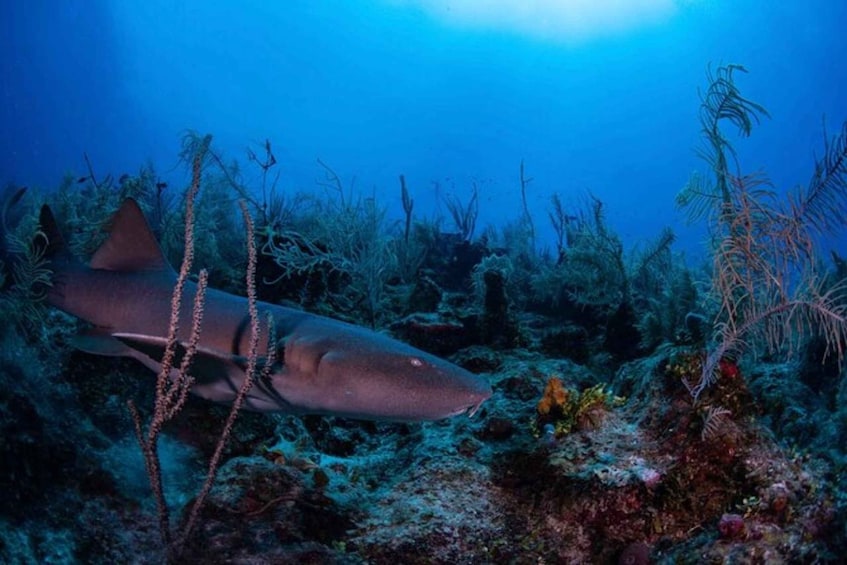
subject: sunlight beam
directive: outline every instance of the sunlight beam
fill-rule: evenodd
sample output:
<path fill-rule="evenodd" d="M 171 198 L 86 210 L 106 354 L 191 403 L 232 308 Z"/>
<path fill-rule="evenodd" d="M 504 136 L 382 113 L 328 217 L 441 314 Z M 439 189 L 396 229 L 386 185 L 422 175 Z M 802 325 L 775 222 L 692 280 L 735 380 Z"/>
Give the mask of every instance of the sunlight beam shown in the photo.
<path fill-rule="evenodd" d="M 675 12 L 680 0 L 395 0 L 395 4 L 414 6 L 452 25 L 469 28 L 514 32 L 548 40 L 569 42 L 620 33 L 666 21 Z"/>

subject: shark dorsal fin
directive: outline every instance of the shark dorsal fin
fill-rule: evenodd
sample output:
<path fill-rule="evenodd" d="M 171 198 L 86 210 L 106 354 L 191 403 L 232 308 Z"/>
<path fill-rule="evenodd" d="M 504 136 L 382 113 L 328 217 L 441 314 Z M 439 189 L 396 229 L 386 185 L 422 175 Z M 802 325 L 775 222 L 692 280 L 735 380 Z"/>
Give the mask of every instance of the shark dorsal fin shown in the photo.
<path fill-rule="evenodd" d="M 90 268 L 116 271 L 163 271 L 171 269 L 146 219 L 137 202 L 131 198 L 126 200 L 112 218 L 108 238 L 91 257 Z"/>

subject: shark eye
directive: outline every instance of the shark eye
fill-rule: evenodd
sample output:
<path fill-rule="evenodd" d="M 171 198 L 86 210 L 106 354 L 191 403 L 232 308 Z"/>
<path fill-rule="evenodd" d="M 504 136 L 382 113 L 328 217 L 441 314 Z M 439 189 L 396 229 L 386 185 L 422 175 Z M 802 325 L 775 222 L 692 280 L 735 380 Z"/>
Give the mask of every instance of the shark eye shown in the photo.
<path fill-rule="evenodd" d="M 424 366 L 424 362 L 420 359 L 415 357 L 411 357 L 409 360 L 410 364 L 414 367 L 420 367 Z"/>

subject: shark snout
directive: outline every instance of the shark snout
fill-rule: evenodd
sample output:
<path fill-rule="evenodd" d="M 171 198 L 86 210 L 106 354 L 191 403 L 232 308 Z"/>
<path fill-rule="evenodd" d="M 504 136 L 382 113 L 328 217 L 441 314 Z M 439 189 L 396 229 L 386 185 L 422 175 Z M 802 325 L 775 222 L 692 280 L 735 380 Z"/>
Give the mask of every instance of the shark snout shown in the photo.
<path fill-rule="evenodd" d="M 452 413 L 448 416 L 465 415 L 471 417 L 477 412 L 480 407 L 492 394 L 492 390 L 490 386 L 486 381 L 479 377 L 468 372 L 463 381 L 465 381 L 462 392 L 466 397 L 464 402 Z"/>
<path fill-rule="evenodd" d="M 387 352 L 383 350 L 363 351 L 357 348 L 339 348 L 322 354 L 318 363 L 318 381 L 325 384 L 324 393 L 313 406 L 321 411 L 330 411 L 353 417 L 394 421 L 418 421 L 437 420 L 463 414 L 473 415 L 492 394 L 491 387 L 485 379 L 444 360 L 402 344 L 392 342 L 399 351 Z"/>
<path fill-rule="evenodd" d="M 416 387 L 423 404 L 427 413 L 418 418 L 424 420 L 433 420 L 461 415 L 473 416 L 484 402 L 492 396 L 492 390 L 487 380 L 448 362 L 437 358 L 423 359 L 423 374 L 415 375 L 420 378 Z"/>

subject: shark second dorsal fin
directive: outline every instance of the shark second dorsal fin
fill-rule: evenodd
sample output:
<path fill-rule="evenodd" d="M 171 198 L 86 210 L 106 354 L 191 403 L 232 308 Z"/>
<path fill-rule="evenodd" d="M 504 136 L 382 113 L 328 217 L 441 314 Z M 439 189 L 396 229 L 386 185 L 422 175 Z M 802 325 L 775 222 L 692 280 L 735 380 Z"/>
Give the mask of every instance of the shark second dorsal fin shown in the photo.
<path fill-rule="evenodd" d="M 51 209 L 46 204 L 41 208 L 39 220 L 39 226 L 41 231 L 46 237 L 47 242 L 46 246 L 43 250 L 45 257 L 54 261 L 59 260 L 70 260 L 70 254 L 66 246 L 60 230 Z"/>
<path fill-rule="evenodd" d="M 146 219 L 137 202 L 131 198 L 126 200 L 112 218 L 108 238 L 91 257 L 90 268 L 95 269 L 118 271 L 162 271 L 171 269 Z"/>

